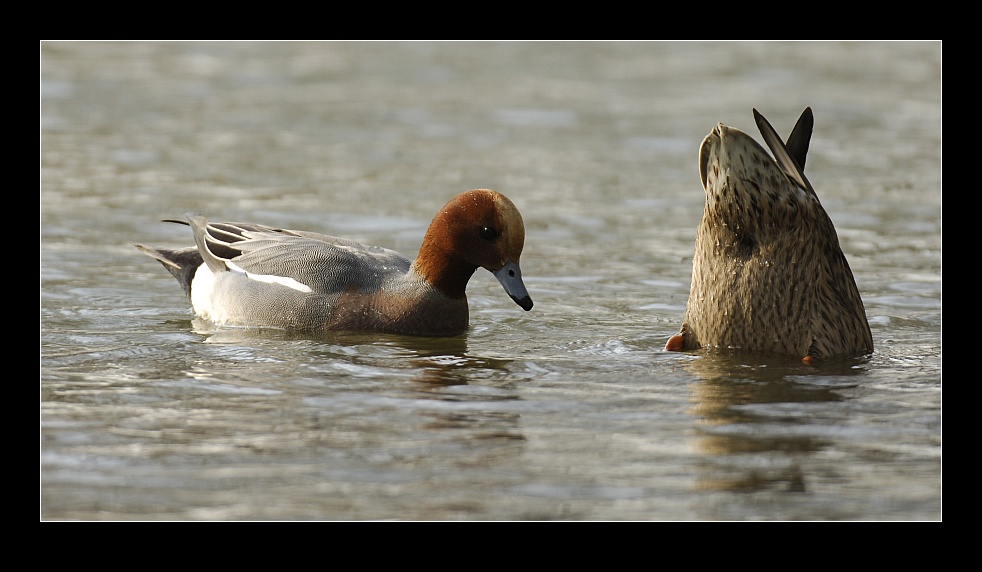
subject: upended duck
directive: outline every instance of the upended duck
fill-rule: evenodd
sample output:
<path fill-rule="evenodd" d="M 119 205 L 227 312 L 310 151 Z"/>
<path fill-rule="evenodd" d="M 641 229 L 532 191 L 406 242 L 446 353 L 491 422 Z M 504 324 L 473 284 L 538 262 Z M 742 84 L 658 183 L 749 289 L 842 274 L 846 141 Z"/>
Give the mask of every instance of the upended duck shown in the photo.
<path fill-rule="evenodd" d="M 719 123 L 702 142 L 699 157 L 700 176 L 706 195 L 704 213 L 697 230 L 690 292 L 680 332 L 669 339 L 665 349 L 672 351 L 718 348 L 799 356 L 808 364 L 834 356 L 858 356 L 873 352 L 873 342 L 863 303 L 853 275 L 839 244 L 835 228 L 803 171 L 814 122 L 812 110 L 806 107 L 785 143 L 758 110 L 753 110 L 756 123 L 773 158 L 752 137 L 735 128 Z"/>
<path fill-rule="evenodd" d="M 274 228 L 260 224 L 210 222 L 200 215 L 187 215 L 196 246 L 174 250 L 135 245 L 142 252 L 159 261 L 181 284 L 197 316 L 219 324 L 310 331 L 344 330 L 381 332 L 425 336 L 452 336 L 465 332 L 470 322 L 465 287 L 478 266 L 493 272 L 510 297 L 527 312 L 534 306 L 522 279 L 519 261 L 524 245 L 525 229 L 519 210 L 506 196 L 492 190 L 480 189 L 458 194 L 439 211 L 428 228 L 416 260 L 412 261 L 393 250 L 312 232 Z"/>

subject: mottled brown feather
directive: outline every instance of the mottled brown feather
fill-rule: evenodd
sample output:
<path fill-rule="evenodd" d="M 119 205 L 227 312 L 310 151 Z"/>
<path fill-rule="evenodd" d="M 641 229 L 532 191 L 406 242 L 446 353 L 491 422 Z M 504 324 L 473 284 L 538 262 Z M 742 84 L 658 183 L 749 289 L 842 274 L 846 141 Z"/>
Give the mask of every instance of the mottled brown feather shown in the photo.
<path fill-rule="evenodd" d="M 873 352 L 872 337 L 859 291 L 847 261 L 840 247 L 834 226 L 802 171 L 811 128 L 811 110 L 807 108 L 787 146 L 774 133 L 764 135 L 780 160 L 776 161 L 752 137 L 737 129 L 719 123 L 704 140 L 700 149 L 700 174 L 706 195 L 703 217 L 697 229 L 690 293 L 680 332 L 665 345 L 668 350 L 691 350 L 704 347 L 787 354 L 808 358 L 807 362 L 839 355 L 861 355 Z M 762 132 L 771 127 L 755 110 Z"/>

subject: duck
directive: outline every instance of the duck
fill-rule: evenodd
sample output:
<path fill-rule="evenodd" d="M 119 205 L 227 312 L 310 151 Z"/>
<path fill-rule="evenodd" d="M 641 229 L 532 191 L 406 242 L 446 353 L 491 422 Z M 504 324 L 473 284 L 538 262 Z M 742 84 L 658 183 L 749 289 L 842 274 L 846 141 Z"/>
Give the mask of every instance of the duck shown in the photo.
<path fill-rule="evenodd" d="M 453 196 L 431 221 L 416 258 L 412 261 L 394 250 L 310 231 L 290 230 L 252 223 L 214 222 L 197 213 L 188 213 L 185 220 L 164 220 L 191 226 L 195 246 L 173 250 L 133 244 L 138 250 L 161 263 L 177 280 L 189 299 L 196 316 L 220 326 L 260 327 L 310 332 L 344 330 L 438 337 L 460 335 L 470 327 L 466 285 L 479 266 L 491 272 L 516 304 L 528 312 L 534 305 L 522 278 L 520 263 L 525 237 L 524 221 L 516 205 L 504 195 L 491 189 L 475 189 Z"/>
<path fill-rule="evenodd" d="M 814 113 L 809 106 L 802 113 L 785 142 L 758 109 L 752 109 L 756 125 L 773 157 L 751 135 L 719 122 L 700 144 L 699 173 L 705 195 L 704 211 L 696 233 L 690 290 L 679 333 L 670 337 L 664 348 L 670 352 L 712 348 L 749 352 L 765 352 L 799 357 L 807 365 L 835 357 L 868 355 L 874 351 L 872 335 L 857 283 L 839 243 L 834 225 L 803 171 L 814 126 Z"/>

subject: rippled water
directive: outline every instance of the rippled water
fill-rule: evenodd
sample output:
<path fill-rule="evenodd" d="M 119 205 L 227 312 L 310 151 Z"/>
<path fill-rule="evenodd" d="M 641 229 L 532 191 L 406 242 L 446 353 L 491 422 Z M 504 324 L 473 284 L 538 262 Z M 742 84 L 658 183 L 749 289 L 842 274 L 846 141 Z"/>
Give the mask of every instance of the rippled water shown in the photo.
<path fill-rule="evenodd" d="M 456 520 L 933 520 L 941 518 L 941 53 L 940 43 L 694 43 L 630 42 L 540 43 L 140 43 L 42 42 L 41 47 L 41 220 L 40 517 L 45 520 L 351 519 Z M 156 263 L 133 249 L 134 242 L 173 247 L 191 244 L 187 228 L 158 222 L 188 212 L 347 236 L 414 255 L 430 218 L 454 193 L 482 186 L 506 193 L 522 211 L 528 230 L 522 270 L 536 306 L 527 314 L 510 301 L 490 274 L 479 270 L 469 288 L 472 330 L 447 340 L 347 334 L 296 336 L 281 332 L 214 328 L 193 318 L 177 283 Z M 798 363 L 661 351 L 679 325 L 688 292 L 694 237 L 703 202 L 697 167 L 698 144 L 718 120 L 756 134 L 750 109 L 757 107 L 785 135 L 806 105 L 815 109 L 816 127 L 808 162 L 809 176 L 834 222 L 864 298 L 877 350 L 870 358 L 808 367 Z"/>

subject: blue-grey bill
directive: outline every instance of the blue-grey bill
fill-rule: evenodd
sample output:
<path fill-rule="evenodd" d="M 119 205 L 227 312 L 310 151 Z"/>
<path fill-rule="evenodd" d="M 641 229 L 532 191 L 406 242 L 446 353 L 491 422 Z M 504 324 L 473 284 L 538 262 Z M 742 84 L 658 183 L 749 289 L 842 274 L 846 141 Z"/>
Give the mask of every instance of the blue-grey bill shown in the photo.
<path fill-rule="evenodd" d="M 509 262 L 500 269 L 492 272 L 504 288 L 508 294 L 519 306 L 528 312 L 533 306 L 533 302 L 523 282 L 520 268 L 518 264 L 513 262 Z"/>

